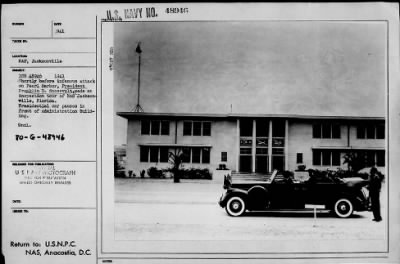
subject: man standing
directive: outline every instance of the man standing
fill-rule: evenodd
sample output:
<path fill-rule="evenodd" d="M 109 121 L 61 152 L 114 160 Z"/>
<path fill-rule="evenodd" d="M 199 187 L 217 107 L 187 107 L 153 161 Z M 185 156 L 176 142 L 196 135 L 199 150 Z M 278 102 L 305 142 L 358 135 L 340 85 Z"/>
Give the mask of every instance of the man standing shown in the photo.
<path fill-rule="evenodd" d="M 370 197 L 371 201 L 371 205 L 373 213 L 374 218 L 373 221 L 380 222 L 382 219 L 380 212 L 380 192 L 382 184 L 383 179 L 383 175 L 374 167 L 372 167 L 370 171 L 369 188 Z"/>

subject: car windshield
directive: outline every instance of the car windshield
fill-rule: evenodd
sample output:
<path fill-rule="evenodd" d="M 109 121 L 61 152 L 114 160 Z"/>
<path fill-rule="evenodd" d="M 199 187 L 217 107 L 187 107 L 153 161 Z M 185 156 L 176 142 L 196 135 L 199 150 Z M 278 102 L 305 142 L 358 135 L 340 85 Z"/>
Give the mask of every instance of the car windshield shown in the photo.
<path fill-rule="evenodd" d="M 267 181 L 268 183 L 272 183 L 276 177 L 278 171 L 276 170 L 274 170 L 271 176 Z"/>

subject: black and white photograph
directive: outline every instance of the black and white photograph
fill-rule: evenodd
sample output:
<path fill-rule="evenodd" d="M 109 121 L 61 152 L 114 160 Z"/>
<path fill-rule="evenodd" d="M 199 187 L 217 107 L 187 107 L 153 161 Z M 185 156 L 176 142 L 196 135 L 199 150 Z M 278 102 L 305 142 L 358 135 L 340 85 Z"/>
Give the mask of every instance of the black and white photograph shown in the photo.
<path fill-rule="evenodd" d="M 2 76 L 2 257 L 6 264 L 176 264 L 199 263 L 220 264 L 263 263 L 308 264 L 331 263 L 381 263 L 394 264 L 400 262 L 400 162 L 400 59 L 399 4 L 386 2 L 300 3 L 217 2 L 189 3 L 178 2 L 162 3 L 142 3 L 62 4 L 5 4 L 1 6 Z"/>
<path fill-rule="evenodd" d="M 383 252 L 387 250 L 388 231 L 386 150 L 387 104 L 387 24 L 383 21 L 187 21 L 114 23 L 114 198 L 115 240 L 132 241 L 228 241 L 260 243 L 273 241 L 281 246 L 271 246 L 271 252 Z"/>

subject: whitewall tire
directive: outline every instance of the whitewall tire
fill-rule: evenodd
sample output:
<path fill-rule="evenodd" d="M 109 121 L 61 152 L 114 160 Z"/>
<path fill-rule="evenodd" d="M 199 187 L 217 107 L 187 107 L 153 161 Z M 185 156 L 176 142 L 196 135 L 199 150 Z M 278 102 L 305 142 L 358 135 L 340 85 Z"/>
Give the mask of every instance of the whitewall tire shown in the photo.
<path fill-rule="evenodd" d="M 246 210 L 246 206 L 244 201 L 243 198 L 236 196 L 230 197 L 225 208 L 228 215 L 233 216 L 238 216 L 242 215 L 245 211 Z"/>
<path fill-rule="evenodd" d="M 352 215 L 354 208 L 353 210 L 353 205 L 351 201 L 349 199 L 345 198 L 340 198 L 342 199 L 337 200 L 334 206 L 334 211 L 336 216 L 342 218 L 346 218 Z"/>

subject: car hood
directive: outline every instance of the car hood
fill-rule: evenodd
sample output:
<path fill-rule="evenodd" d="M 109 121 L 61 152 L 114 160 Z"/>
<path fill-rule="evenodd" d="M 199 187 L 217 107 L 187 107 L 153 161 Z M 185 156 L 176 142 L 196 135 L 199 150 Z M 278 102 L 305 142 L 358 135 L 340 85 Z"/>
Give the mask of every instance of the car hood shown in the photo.
<path fill-rule="evenodd" d="M 364 186 L 368 184 L 368 180 L 364 180 L 363 178 L 359 177 L 352 177 L 348 178 L 342 178 L 343 182 L 349 186 L 360 186 L 360 187 Z"/>

